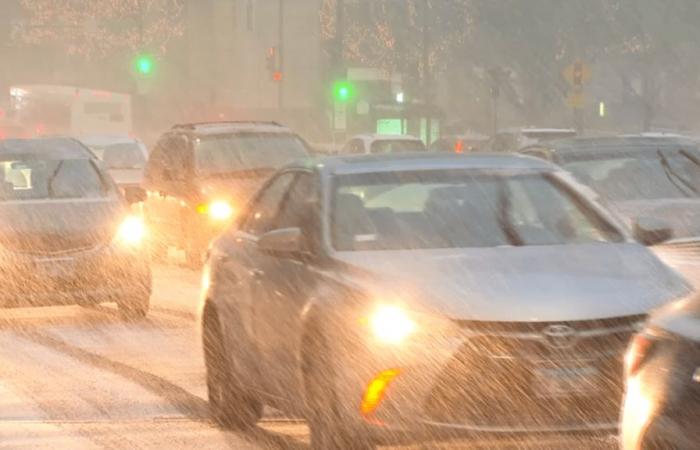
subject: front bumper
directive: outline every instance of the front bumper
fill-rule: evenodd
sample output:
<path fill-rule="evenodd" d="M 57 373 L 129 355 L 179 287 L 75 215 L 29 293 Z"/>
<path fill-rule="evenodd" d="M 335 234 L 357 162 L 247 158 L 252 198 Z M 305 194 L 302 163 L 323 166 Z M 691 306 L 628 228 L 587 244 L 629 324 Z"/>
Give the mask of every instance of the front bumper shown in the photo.
<path fill-rule="evenodd" d="M 149 295 L 151 290 L 151 275 L 148 257 L 139 249 L 124 249 L 114 245 L 102 245 L 95 248 L 57 254 L 44 254 L 4 253 L 0 268 L 0 279 L 2 283 L 0 290 L 0 306 L 5 308 L 83 304 L 92 304 L 116 301 L 127 298 L 138 298 Z"/>
<path fill-rule="evenodd" d="M 601 434 L 617 431 L 623 389 L 622 358 L 639 316 L 609 328 L 586 330 L 587 335 L 577 345 L 566 350 L 549 348 L 543 343 L 541 335 L 515 332 L 473 334 L 391 348 L 366 347 L 363 355 L 352 355 L 346 368 L 337 368 L 342 375 L 336 386 L 344 400 L 341 410 L 347 423 L 353 423 L 357 432 L 374 436 L 378 442 L 430 439 L 447 439 L 478 435 L 493 437 L 523 434 L 553 434 L 560 433 Z M 363 416 L 358 408 L 368 382 L 378 373 L 388 369 L 397 369 L 401 372 L 390 384 L 379 407 L 369 416 Z M 587 385 L 579 391 L 554 395 L 542 391 L 540 374 L 549 370 L 589 374 L 580 378 Z"/>

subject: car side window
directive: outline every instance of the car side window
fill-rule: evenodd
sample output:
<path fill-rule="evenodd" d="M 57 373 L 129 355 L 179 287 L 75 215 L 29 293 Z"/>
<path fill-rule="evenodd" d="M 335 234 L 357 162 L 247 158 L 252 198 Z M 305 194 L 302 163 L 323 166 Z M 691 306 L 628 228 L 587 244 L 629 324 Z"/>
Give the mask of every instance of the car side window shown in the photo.
<path fill-rule="evenodd" d="M 191 160 L 187 142 L 183 136 L 172 136 L 165 143 L 166 160 L 165 165 L 165 173 L 169 181 L 181 181 L 187 179 L 191 166 Z"/>
<path fill-rule="evenodd" d="M 287 172 L 281 174 L 271 181 L 263 191 L 258 196 L 250 208 L 241 228 L 248 233 L 259 236 L 270 230 L 274 227 L 274 221 L 280 208 L 282 202 L 288 192 L 291 185 L 295 177 L 295 173 L 291 172 Z"/>
<path fill-rule="evenodd" d="M 290 190 L 282 206 L 275 222 L 274 228 L 278 229 L 287 228 L 300 228 L 303 234 L 303 242 L 304 250 L 311 254 L 317 254 L 321 245 L 321 218 L 318 205 L 319 193 L 315 178 L 311 173 L 300 172 Z"/>
<path fill-rule="evenodd" d="M 160 139 L 157 143 L 149 157 L 145 173 L 145 180 L 152 183 L 158 183 L 162 182 L 164 177 L 165 159 L 166 153 L 165 148 L 166 139 Z"/>
<path fill-rule="evenodd" d="M 314 181 L 314 177 L 308 173 L 300 173 L 292 186 L 286 199 L 282 206 L 275 222 L 275 228 L 306 228 L 312 212 L 312 208 L 315 208 L 317 196 Z"/>
<path fill-rule="evenodd" d="M 363 154 L 365 153 L 364 144 L 362 140 L 360 139 L 354 139 L 349 143 L 348 148 L 348 153 L 351 154 Z"/>

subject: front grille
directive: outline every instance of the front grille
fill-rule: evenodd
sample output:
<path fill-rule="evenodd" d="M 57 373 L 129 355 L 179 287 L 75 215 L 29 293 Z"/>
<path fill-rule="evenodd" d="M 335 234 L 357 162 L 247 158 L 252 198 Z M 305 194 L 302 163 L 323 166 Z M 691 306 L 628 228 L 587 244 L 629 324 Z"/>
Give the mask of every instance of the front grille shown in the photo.
<path fill-rule="evenodd" d="M 616 422 L 623 390 L 622 359 L 626 346 L 643 315 L 602 321 L 568 322 L 580 335 L 577 341 L 566 348 L 554 348 L 548 344 L 541 331 L 550 325 L 560 325 L 564 323 L 515 324 L 482 324 L 481 333 L 476 335 L 473 327 L 468 331 L 472 334 L 441 373 L 425 405 L 425 415 L 431 421 L 486 427 L 526 428 L 569 427 Z M 583 382 L 572 392 L 562 395 L 551 395 L 541 390 L 542 372 L 563 370 L 589 374 L 580 378 Z M 593 328 L 602 323 L 611 328 Z"/>

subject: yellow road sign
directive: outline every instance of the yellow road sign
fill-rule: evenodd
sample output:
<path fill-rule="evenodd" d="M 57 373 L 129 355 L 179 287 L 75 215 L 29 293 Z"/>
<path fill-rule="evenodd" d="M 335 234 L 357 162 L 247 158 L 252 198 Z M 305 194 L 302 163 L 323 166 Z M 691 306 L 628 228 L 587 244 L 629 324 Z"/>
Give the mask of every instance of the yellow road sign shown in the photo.
<path fill-rule="evenodd" d="M 589 82 L 592 75 L 590 67 L 581 60 L 577 59 L 576 61 L 565 68 L 562 72 L 562 76 L 572 85 L 576 86 L 580 86 Z"/>
<path fill-rule="evenodd" d="M 570 92 L 567 98 L 567 104 L 572 108 L 578 109 L 579 108 L 583 108 L 585 104 L 585 98 L 583 92 L 577 91 L 575 92 Z"/>

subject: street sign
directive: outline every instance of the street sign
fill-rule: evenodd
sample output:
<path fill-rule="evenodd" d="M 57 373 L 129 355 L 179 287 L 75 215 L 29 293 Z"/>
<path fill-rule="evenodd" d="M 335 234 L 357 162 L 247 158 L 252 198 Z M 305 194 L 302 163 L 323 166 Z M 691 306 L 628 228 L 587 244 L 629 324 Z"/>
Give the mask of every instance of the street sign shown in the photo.
<path fill-rule="evenodd" d="M 335 102 L 334 107 L 334 130 L 347 130 L 347 104 L 340 102 Z"/>
<path fill-rule="evenodd" d="M 583 108 L 585 104 L 585 98 L 582 91 L 571 91 L 567 97 L 567 103 L 571 108 L 578 109 Z"/>
<path fill-rule="evenodd" d="M 581 60 L 577 59 L 576 61 L 565 68 L 562 72 L 563 77 L 573 86 L 581 86 L 589 82 L 592 75 L 590 67 Z"/>

